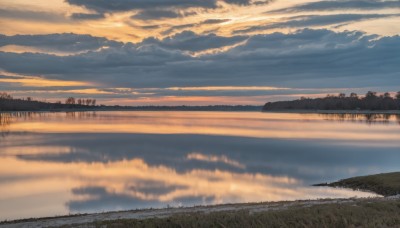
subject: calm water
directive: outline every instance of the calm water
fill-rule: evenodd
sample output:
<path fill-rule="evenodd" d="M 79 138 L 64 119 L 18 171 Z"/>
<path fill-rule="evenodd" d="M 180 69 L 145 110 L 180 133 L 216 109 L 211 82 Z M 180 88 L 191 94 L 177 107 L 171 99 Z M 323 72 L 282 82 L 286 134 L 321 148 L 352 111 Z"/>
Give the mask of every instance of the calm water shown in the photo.
<path fill-rule="evenodd" d="M 400 170 L 400 116 L 376 115 L 367 116 L 359 115 L 282 114 L 245 112 L 82 112 L 78 113 L 0 113 L 0 220 L 76 213 L 156 207 L 260 201 L 268 201 L 363 196 L 371 194 L 340 189 L 310 187 L 310 184 L 336 180 L 352 176 Z"/>

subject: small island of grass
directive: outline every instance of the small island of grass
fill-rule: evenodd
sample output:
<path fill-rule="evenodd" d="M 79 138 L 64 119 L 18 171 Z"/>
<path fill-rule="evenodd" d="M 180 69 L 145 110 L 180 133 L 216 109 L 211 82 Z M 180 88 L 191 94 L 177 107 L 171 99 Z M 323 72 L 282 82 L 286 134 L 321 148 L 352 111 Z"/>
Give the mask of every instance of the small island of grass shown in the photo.
<path fill-rule="evenodd" d="M 400 194 L 400 172 L 392 172 L 394 173 L 389 173 L 373 175 L 356 177 L 341 180 L 336 182 L 313 185 L 316 186 L 325 186 L 334 187 L 349 188 L 355 190 L 368 191 L 376 193 L 380 195 L 387 196 L 394 196 Z"/>

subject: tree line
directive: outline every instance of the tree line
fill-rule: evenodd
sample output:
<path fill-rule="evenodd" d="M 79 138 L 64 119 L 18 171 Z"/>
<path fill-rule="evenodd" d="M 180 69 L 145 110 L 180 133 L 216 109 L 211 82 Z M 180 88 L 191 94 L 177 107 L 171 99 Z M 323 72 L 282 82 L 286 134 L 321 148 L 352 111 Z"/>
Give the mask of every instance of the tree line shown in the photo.
<path fill-rule="evenodd" d="M 35 100 L 31 97 L 21 98 L 13 98 L 12 95 L 5 92 L 0 92 L 0 111 L 25 111 L 48 110 L 72 109 L 78 109 L 93 108 L 97 107 L 96 104 L 96 99 L 88 99 L 68 97 L 63 104 L 61 101 L 53 102 L 55 103 Z"/>
<path fill-rule="evenodd" d="M 134 111 L 261 111 L 262 106 L 246 105 L 220 105 L 198 106 L 187 106 L 183 105 L 179 106 L 124 106 L 116 105 L 112 106 L 96 105 L 96 99 L 87 99 L 68 97 L 63 103 L 60 101 L 53 103 L 40 101 L 36 101 L 29 97 L 30 98 L 13 99 L 10 94 L 0 92 L 0 111 L 61 111 L 65 110 L 68 111 L 72 109 L 78 109 L 75 111 L 84 110 L 84 111 L 91 110 L 100 110 L 115 111 L 119 110 Z"/>
<path fill-rule="evenodd" d="M 77 99 L 73 97 L 70 97 L 66 99 L 65 104 L 75 104 L 79 105 L 94 106 L 96 105 L 96 99 Z"/>
<path fill-rule="evenodd" d="M 263 111 L 274 110 L 285 110 L 289 109 L 310 110 L 400 110 L 400 91 L 396 93 L 394 97 L 388 92 L 378 95 L 378 93 L 373 91 L 368 91 L 364 96 L 360 96 L 355 93 L 351 93 L 348 97 L 343 93 L 336 95 L 328 95 L 323 98 L 316 98 L 314 99 L 310 98 L 302 97 L 298 100 L 291 101 L 269 102 L 264 105 Z"/>

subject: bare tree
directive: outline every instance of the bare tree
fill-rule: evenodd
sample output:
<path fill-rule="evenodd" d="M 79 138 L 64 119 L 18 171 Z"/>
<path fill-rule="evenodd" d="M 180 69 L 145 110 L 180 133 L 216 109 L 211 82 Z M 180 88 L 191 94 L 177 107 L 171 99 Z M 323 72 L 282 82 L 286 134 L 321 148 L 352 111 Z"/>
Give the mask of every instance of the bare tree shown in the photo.
<path fill-rule="evenodd" d="M 384 93 L 383 97 L 386 98 L 391 98 L 391 97 L 390 93 L 386 92 L 387 93 Z"/>
<path fill-rule="evenodd" d="M 350 96 L 352 98 L 357 98 L 358 100 L 358 95 L 355 93 L 351 93 Z"/>
<path fill-rule="evenodd" d="M 91 99 L 86 99 L 86 104 L 88 107 L 91 103 L 92 102 Z"/>
<path fill-rule="evenodd" d="M 70 97 L 66 99 L 65 104 L 75 104 L 75 98 L 74 97 Z"/>
<path fill-rule="evenodd" d="M 91 101 L 92 106 L 95 106 L 96 104 L 96 99 L 92 99 L 92 103 Z"/>
<path fill-rule="evenodd" d="M 0 92 L 0 99 L 11 100 L 14 98 L 9 94 L 5 92 Z"/>
<path fill-rule="evenodd" d="M 365 97 L 366 99 L 370 99 L 377 98 L 377 93 L 372 91 L 368 91 Z"/>

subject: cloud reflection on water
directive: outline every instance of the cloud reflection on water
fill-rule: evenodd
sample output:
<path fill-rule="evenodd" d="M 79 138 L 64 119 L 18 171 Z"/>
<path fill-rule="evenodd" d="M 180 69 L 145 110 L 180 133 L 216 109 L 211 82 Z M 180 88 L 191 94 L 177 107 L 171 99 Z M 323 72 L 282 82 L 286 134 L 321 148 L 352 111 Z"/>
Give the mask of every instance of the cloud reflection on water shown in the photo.
<path fill-rule="evenodd" d="M 374 124 L 366 124 L 363 117 L 348 119 L 315 115 L 247 113 L 192 113 L 178 112 L 164 113 L 101 112 L 69 114 L 61 113 L 23 116 L 12 116 L 7 125 L 8 135 L 0 139 L 0 203 L 0 211 L 5 212 L 2 218 L 13 218 L 75 212 L 90 212 L 139 208 L 204 204 L 284 200 L 335 197 L 365 196 L 369 194 L 345 190 L 308 187 L 313 183 L 335 180 L 350 176 L 398 170 L 399 152 L 399 141 L 392 140 L 400 134 L 400 130 L 395 116 L 372 118 Z M 285 139 L 266 136 L 297 128 L 304 135 L 320 127 L 337 137 L 317 137 L 315 133 L 303 138 L 298 132 Z M 18 206 L 16 212 L 7 212 L 7 207 L 23 199 L 31 203 Z M 96 122 L 107 126 L 110 132 L 96 132 L 94 127 Z M 186 130 L 192 134 L 173 134 L 175 127 Z M 69 123 L 80 127 L 81 131 L 64 129 Z M 137 126 L 146 126 L 154 132 L 144 134 Z M 392 135 L 387 139 L 379 137 L 371 141 L 376 131 L 381 135 Z M 221 128 L 225 129 L 217 134 L 199 134 Z M 342 131 L 359 137 L 343 139 Z M 127 123 L 128 131 L 122 130 L 123 122 Z M 33 133 L 22 126 L 33 126 Z M 54 129 L 48 127 L 57 125 L 61 120 L 65 121 Z M 38 208 L 37 214 L 32 214 L 33 207 Z M 254 130 L 251 135 L 246 133 L 246 129 Z M 261 132 L 261 137 L 252 135 Z M 39 204 L 36 199 L 45 199 Z"/>

